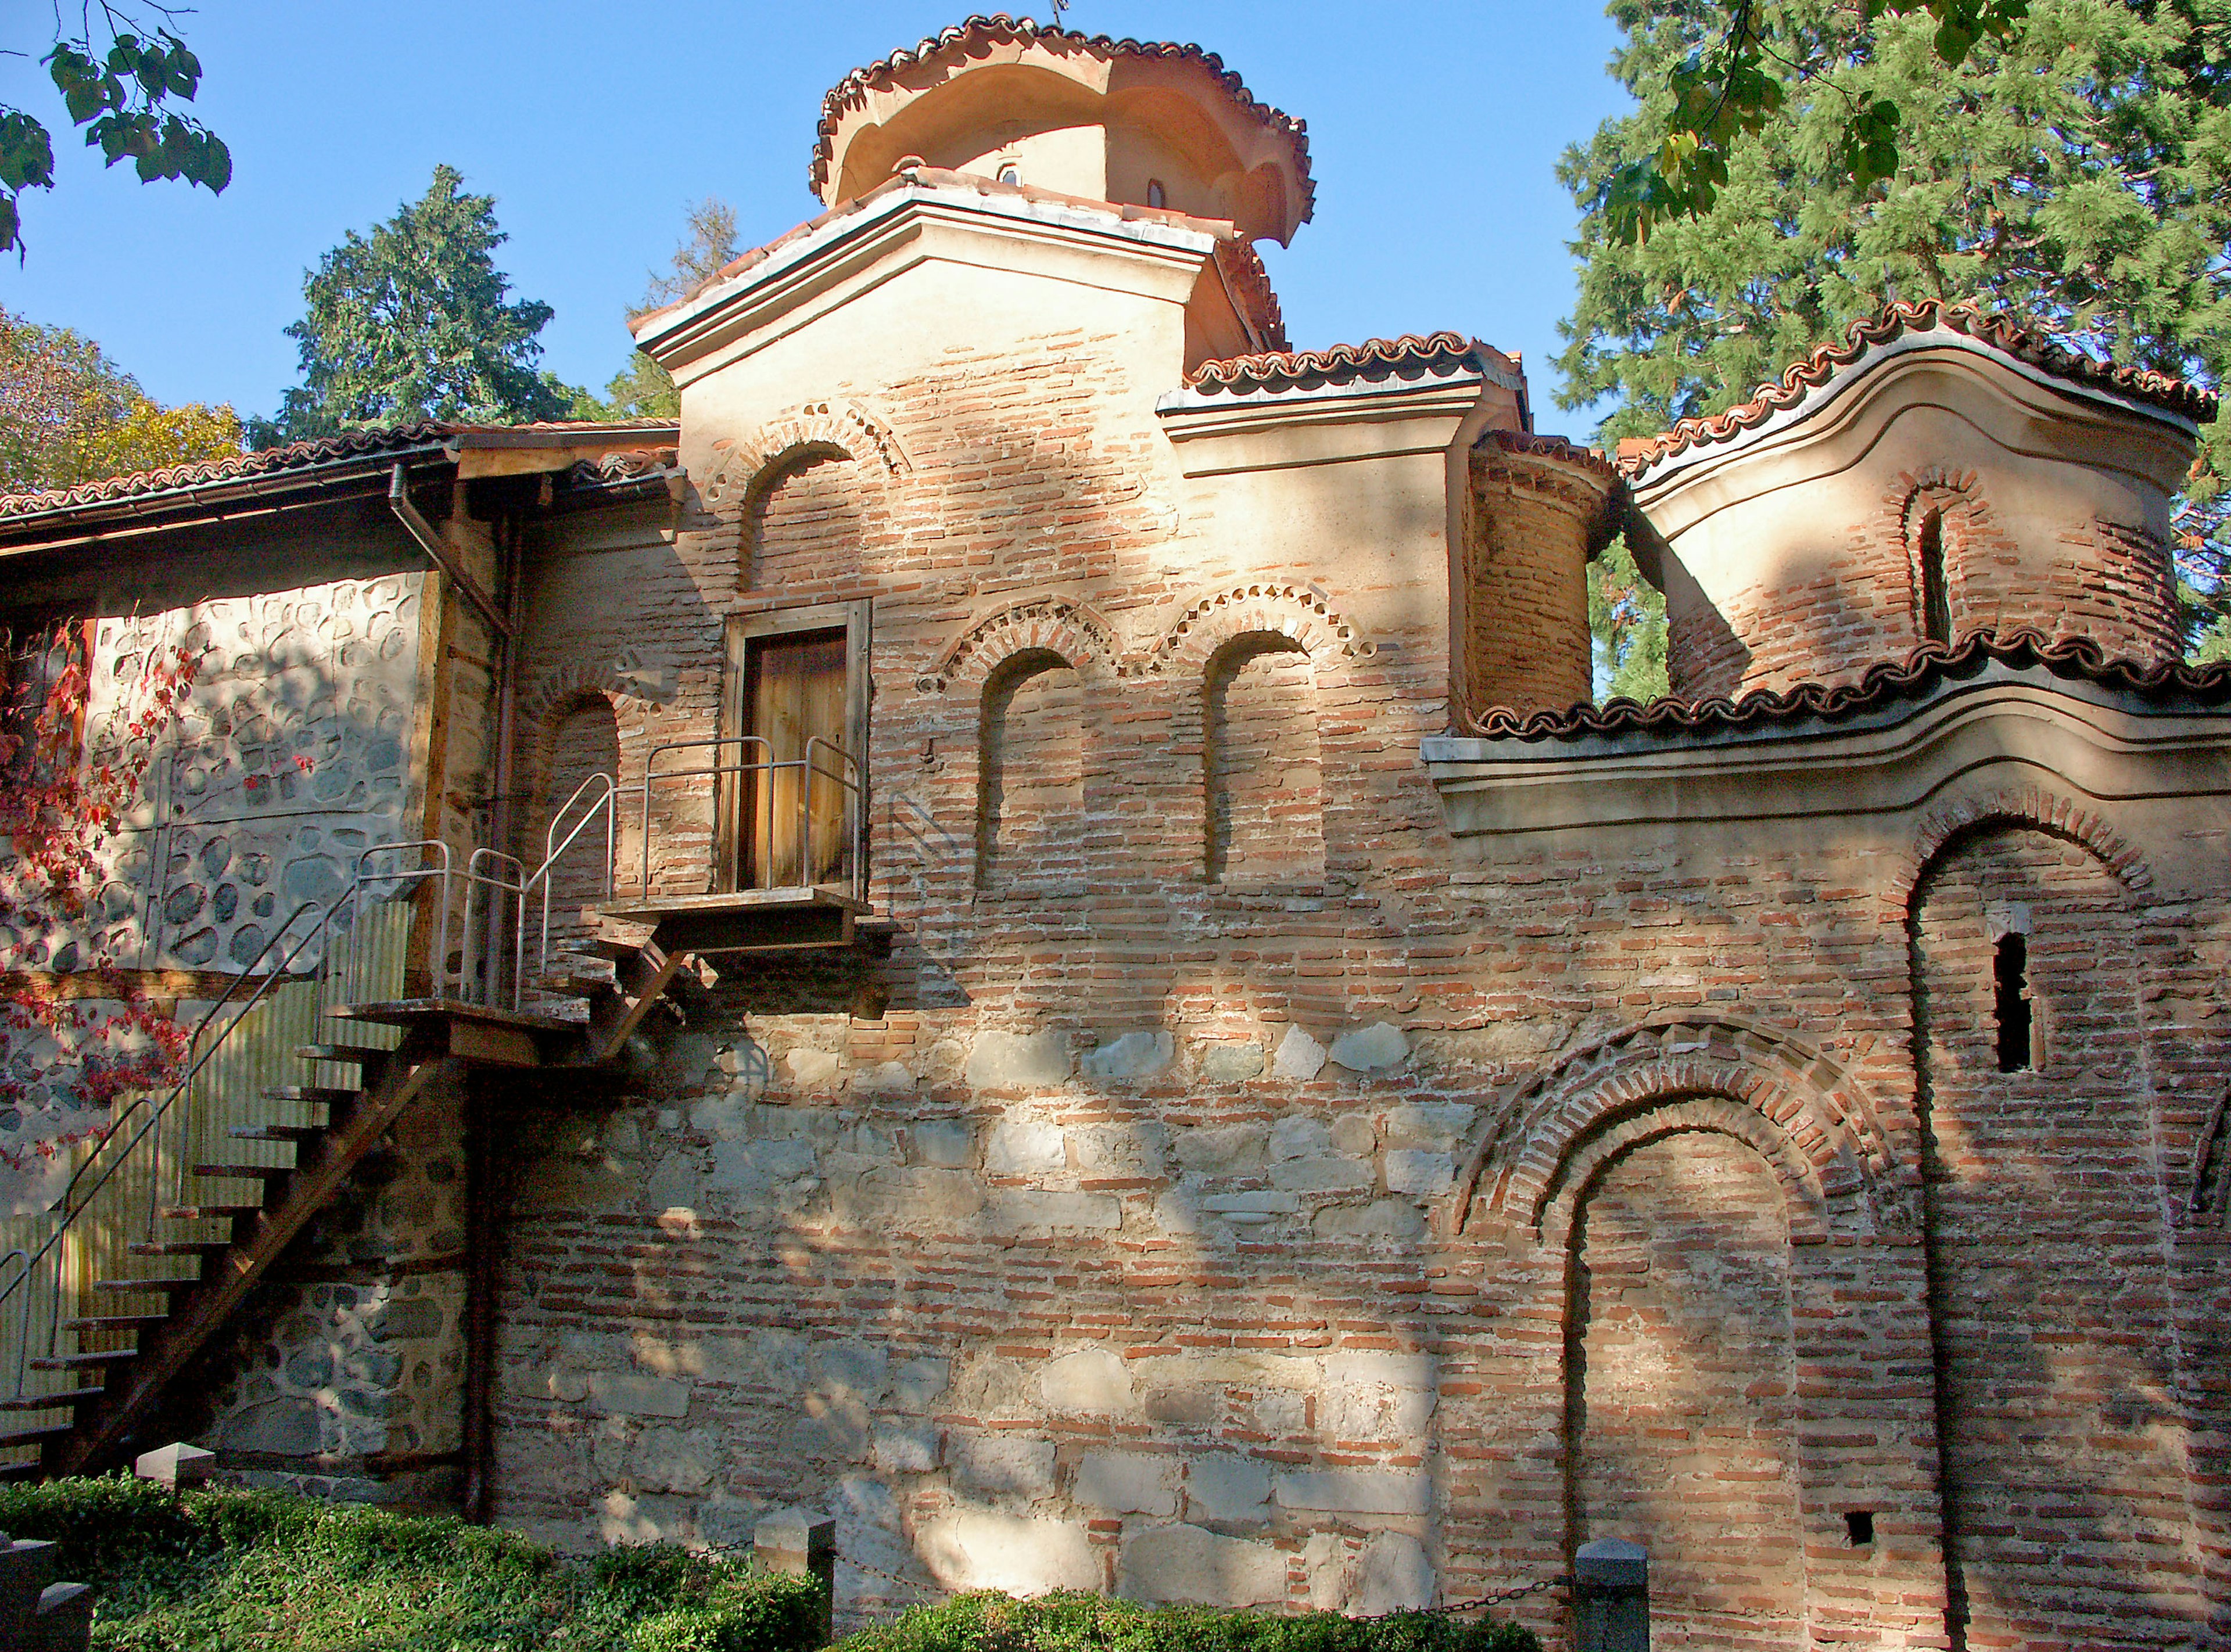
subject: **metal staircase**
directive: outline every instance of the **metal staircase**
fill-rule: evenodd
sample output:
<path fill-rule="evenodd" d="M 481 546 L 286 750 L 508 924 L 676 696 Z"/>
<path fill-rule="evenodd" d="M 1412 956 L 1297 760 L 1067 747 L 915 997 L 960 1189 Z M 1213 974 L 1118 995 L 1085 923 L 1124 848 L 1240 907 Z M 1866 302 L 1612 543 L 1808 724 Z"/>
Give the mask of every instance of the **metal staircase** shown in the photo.
<path fill-rule="evenodd" d="M 609 777 L 594 776 L 557 813 L 536 870 L 483 849 L 456 873 L 446 845 L 430 841 L 379 846 L 359 855 L 348 890 L 327 905 L 299 905 L 195 1025 L 185 1071 L 167 1094 L 136 1098 L 88 1145 L 40 1236 L 0 1256 L 0 1473 L 73 1474 L 115 1462 L 163 1392 L 422 1092 L 475 1066 L 582 1066 L 611 1059 L 680 967 L 663 953 L 649 963 L 625 947 L 610 980 L 558 999 L 528 991 L 530 913 L 543 895 L 531 972 L 546 977 L 553 963 L 547 893 L 552 868 L 601 823 L 608 895 L 613 789 Z M 425 997 L 404 993 L 411 935 L 423 916 L 431 932 Z M 464 933 L 455 974 L 445 972 L 453 914 Z"/>
<path fill-rule="evenodd" d="M 685 971 L 710 978 L 702 955 L 856 945 L 856 920 L 866 913 L 859 764 L 845 752 L 810 744 L 801 759 L 712 765 L 646 777 L 642 791 L 643 876 L 629 900 L 614 900 L 616 786 L 609 775 L 592 775 L 552 815 L 539 867 L 484 848 L 456 868 L 448 845 L 433 840 L 378 846 L 359 855 L 348 888 L 327 905 L 299 905 L 195 1025 L 184 1073 L 167 1094 L 133 1099 L 81 1153 L 63 1197 L 28 1232 L 21 1217 L 0 1260 L 0 1474 L 83 1474 L 118 1462 L 170 1385 L 419 1094 L 478 1068 L 595 1068 L 615 1059 Z M 835 788 L 849 825 L 841 882 L 685 894 L 656 890 L 650 857 L 653 780 L 703 787 L 708 779 L 771 795 L 780 778 L 797 797 L 796 842 L 808 842 L 812 803 Z M 553 872 L 600 849 L 598 935 L 553 946 Z M 639 939 L 614 939 L 605 920 L 632 926 Z M 420 935 L 424 970 L 408 967 Z M 462 941 L 450 968 L 452 920 Z"/>

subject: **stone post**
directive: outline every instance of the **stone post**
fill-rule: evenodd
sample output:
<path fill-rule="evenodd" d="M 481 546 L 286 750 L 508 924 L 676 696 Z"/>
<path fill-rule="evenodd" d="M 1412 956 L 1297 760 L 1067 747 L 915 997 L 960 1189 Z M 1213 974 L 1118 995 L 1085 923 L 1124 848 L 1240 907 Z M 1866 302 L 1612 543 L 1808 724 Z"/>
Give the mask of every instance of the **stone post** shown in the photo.
<path fill-rule="evenodd" d="M 1578 1620 L 1577 1652 L 1649 1652 L 1649 1619 L 1646 1551 L 1638 1545 L 1616 1539 L 1594 1540 L 1581 1546 L 1575 1557 L 1575 1588 Z"/>
<path fill-rule="evenodd" d="M 759 1568 L 770 1573 L 810 1573 L 821 1586 L 822 1605 L 818 1646 L 827 1646 L 833 1639 L 834 1569 L 836 1556 L 834 1519 L 812 1516 L 799 1511 L 787 1511 L 764 1518 L 754 1528 L 753 1558 Z"/>

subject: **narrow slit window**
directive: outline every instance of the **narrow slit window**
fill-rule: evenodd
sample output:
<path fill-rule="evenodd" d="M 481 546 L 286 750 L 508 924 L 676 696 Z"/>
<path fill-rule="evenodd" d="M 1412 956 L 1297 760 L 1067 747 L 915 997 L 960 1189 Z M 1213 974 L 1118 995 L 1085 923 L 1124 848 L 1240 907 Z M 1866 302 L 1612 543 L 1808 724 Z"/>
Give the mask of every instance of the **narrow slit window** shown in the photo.
<path fill-rule="evenodd" d="M 2021 933 L 2008 933 L 1998 940 L 1994 958 L 1995 1010 L 1997 1029 L 1997 1064 L 2000 1073 L 2014 1073 L 2032 1068 L 2033 1009 L 2027 976 L 2027 938 Z"/>
<path fill-rule="evenodd" d="M 1854 1547 L 1870 1546 L 1875 1539 L 1875 1518 L 1872 1511 L 1849 1511 L 1844 1516 L 1847 1529 L 1847 1536 L 1850 1545 Z"/>
<path fill-rule="evenodd" d="M 1950 645 L 1951 639 L 1951 620 L 1943 554 L 1943 512 L 1932 509 L 1924 517 L 1919 528 L 1917 553 L 1923 610 L 1922 619 L 1924 639 Z"/>
<path fill-rule="evenodd" d="M 1147 188 L 1147 205 L 1153 209 L 1164 209 L 1167 205 L 1167 196 L 1165 187 L 1160 179 L 1149 179 Z"/>
<path fill-rule="evenodd" d="M 1022 182 L 1018 167 L 1010 162 L 1001 165 L 998 170 L 997 179 L 1000 184 L 1019 186 Z"/>

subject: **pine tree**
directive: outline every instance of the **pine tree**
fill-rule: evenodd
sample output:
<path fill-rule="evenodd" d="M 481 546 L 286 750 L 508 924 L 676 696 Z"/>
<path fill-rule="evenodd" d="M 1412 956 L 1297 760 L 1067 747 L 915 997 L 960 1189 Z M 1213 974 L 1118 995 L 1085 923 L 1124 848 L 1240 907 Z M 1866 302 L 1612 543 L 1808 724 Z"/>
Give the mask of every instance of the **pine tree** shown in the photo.
<path fill-rule="evenodd" d="M 1865 20 L 1862 9 L 1834 0 L 1785 0 L 1779 35 L 1794 50 L 1762 60 L 1782 83 L 1780 113 L 1727 146 L 1728 177 L 1704 212 L 1661 221 L 1641 240 L 1622 240 L 1611 194 L 1624 169 L 1661 151 L 1674 100 L 1674 71 L 1728 33 L 1735 0 L 1616 0 L 1610 10 L 1626 35 L 1610 68 L 1642 106 L 1567 152 L 1560 171 L 1581 210 L 1580 294 L 1560 359 L 1568 408 L 1617 397 L 1599 439 L 1644 434 L 1731 405 L 1857 318 L 1896 298 L 1970 300 L 2073 337 L 2100 354 L 2220 387 L 2231 370 L 2231 0 L 2036 0 L 2005 43 L 1979 40 L 1956 69 L 1941 60 L 1930 15 Z M 2178 550 L 2196 633 L 2231 615 L 2231 544 L 2224 479 L 2231 476 L 2231 419 L 2211 425 L 2178 514 Z M 1885 100 L 1898 108 L 1896 171 L 1878 182 L 1837 175 L 1854 127 Z"/>
<path fill-rule="evenodd" d="M 303 384 L 288 391 L 278 419 L 255 426 L 259 444 L 327 435 L 349 428 L 430 417 L 469 423 L 507 423 L 566 416 L 572 393 L 535 366 L 542 351 L 536 337 L 554 314 L 547 303 L 506 300 L 510 282 L 494 265 L 492 252 L 508 238 L 496 226 L 493 197 L 462 193 L 462 175 L 442 165 L 425 195 L 363 236 L 352 231 L 305 277 L 306 314 L 285 330 L 298 344 Z"/>

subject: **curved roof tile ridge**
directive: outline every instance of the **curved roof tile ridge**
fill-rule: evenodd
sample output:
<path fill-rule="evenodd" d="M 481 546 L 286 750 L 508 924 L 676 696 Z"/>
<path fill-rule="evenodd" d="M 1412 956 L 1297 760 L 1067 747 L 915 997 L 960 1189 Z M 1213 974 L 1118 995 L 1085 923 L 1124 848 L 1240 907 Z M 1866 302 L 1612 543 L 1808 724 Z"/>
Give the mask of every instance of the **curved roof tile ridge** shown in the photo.
<path fill-rule="evenodd" d="M 1983 629 L 1965 635 L 1956 646 L 1924 642 L 1900 657 L 1871 665 L 1857 680 L 1834 683 L 1801 682 L 1785 689 L 1754 689 L 1740 696 L 1686 700 L 1669 695 L 1645 703 L 1626 699 L 1524 713 L 1506 707 L 1492 707 L 1471 720 L 1471 732 L 1487 738 L 1537 741 L 1633 733 L 1700 733 L 1745 729 L 1808 717 L 1832 720 L 1925 694 L 1943 681 L 1973 676 L 1994 661 L 2017 668 L 2042 668 L 2053 674 L 2150 696 L 2187 695 L 2214 700 L 2231 700 L 2231 661 L 2198 667 L 2176 661 L 2154 665 L 2107 655 L 2093 638 L 2053 638 L 2031 628 L 2015 628 L 2002 634 Z"/>
<path fill-rule="evenodd" d="M 1256 99 L 1238 74 L 1225 68 L 1219 55 L 1193 44 L 1144 42 L 1097 35 L 998 13 L 973 15 L 906 49 L 896 50 L 869 65 L 851 70 L 824 94 L 809 174 L 809 189 L 818 196 L 827 181 L 838 118 L 862 100 L 867 87 L 977 41 L 1057 40 L 1115 56 L 1150 57 L 1198 62 L 1215 78 L 1231 98 L 1258 120 L 1290 138 L 1303 190 L 1298 221 L 1308 222 L 1313 215 L 1315 183 L 1311 174 L 1306 123 Z"/>
<path fill-rule="evenodd" d="M 456 436 L 477 432 L 513 431 L 558 434 L 572 429 L 604 429 L 634 427 L 652 430 L 673 428 L 674 420 L 652 417 L 618 421 L 541 421 L 510 425 L 491 425 L 430 420 L 365 428 L 219 458 L 90 481 L 63 488 L 0 495 L 0 520 L 12 518 L 287 472 L 375 454 L 433 445 Z"/>
<path fill-rule="evenodd" d="M 1406 334 L 1394 339 L 1368 339 L 1359 345 L 1342 345 L 1315 352 L 1269 352 L 1201 362 L 1187 374 L 1187 386 L 1266 386 L 1311 378 L 1342 378 L 1379 366 L 1462 359 L 1490 350 L 1483 342 L 1447 330 L 1426 335 Z"/>
<path fill-rule="evenodd" d="M 2215 392 L 2150 369 L 2105 362 L 2043 330 L 2025 327 L 2006 313 L 1986 311 L 1970 303 L 1926 300 L 1898 301 L 1849 324 L 1840 342 L 1824 343 L 1788 370 L 1780 380 L 1761 386 L 1747 402 L 1717 414 L 1685 419 L 1620 457 L 1620 468 L 1632 479 L 1659 462 L 1698 447 L 1729 441 L 1801 402 L 1841 369 L 1859 362 L 1869 351 L 1908 332 L 1948 328 L 2057 376 L 2110 391 L 2205 423 L 2215 418 L 2220 403 Z"/>
<path fill-rule="evenodd" d="M 1614 460 L 1600 449 L 1574 442 L 1562 436 L 1498 427 L 1484 431 L 1475 448 L 1493 444 L 1505 453 L 1553 460 L 1580 466 L 1613 483 L 1623 481 L 1622 473 Z"/>

